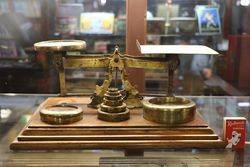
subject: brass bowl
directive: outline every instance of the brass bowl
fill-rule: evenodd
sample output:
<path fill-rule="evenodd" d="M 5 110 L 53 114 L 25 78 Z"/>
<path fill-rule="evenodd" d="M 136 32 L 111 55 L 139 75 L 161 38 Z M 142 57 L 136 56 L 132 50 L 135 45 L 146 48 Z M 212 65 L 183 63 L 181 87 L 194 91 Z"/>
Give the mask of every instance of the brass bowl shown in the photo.
<path fill-rule="evenodd" d="M 44 41 L 40 42 L 34 44 L 34 49 L 37 51 L 51 52 L 66 51 L 78 51 L 86 49 L 86 42 L 81 40 L 52 40 L 48 41 Z"/>
<path fill-rule="evenodd" d="M 168 124 L 179 124 L 188 122 L 193 120 L 195 116 L 196 110 L 196 104 L 192 101 L 186 98 L 182 97 L 156 97 L 158 98 L 153 98 L 149 100 L 145 100 L 141 103 L 143 103 L 143 117 L 147 120 L 159 123 Z"/>
<path fill-rule="evenodd" d="M 50 124 L 56 125 L 69 124 L 79 121 L 83 118 L 83 112 L 81 107 L 73 105 L 63 104 L 57 104 L 59 105 L 54 105 L 45 107 L 40 110 L 40 117 L 43 122 Z"/>

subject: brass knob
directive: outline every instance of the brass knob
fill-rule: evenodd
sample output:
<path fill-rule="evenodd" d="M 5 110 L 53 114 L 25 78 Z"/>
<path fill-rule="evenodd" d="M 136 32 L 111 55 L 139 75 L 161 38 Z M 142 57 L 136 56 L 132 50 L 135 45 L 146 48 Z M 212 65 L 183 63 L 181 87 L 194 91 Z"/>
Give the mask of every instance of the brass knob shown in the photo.
<path fill-rule="evenodd" d="M 37 51 L 52 52 L 69 51 L 78 51 L 86 49 L 86 42 L 81 40 L 52 40 L 48 41 L 44 41 L 40 42 L 34 44 L 34 49 Z"/>

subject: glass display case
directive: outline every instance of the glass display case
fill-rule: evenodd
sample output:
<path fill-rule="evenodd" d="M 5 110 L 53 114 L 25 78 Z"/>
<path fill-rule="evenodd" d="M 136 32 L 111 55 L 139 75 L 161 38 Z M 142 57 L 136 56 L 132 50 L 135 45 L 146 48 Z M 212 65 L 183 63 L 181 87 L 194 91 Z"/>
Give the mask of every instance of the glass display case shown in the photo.
<path fill-rule="evenodd" d="M 199 44 L 208 46 L 218 51 L 219 50 L 217 46 L 223 39 L 223 33 L 220 25 L 223 23 L 225 10 L 225 2 L 221 1 L 193 1 L 195 0 L 187 1 L 167 1 L 162 0 L 152 1 L 148 0 L 147 26 L 148 30 L 147 38 L 147 42 L 152 44 L 171 45 L 177 44 L 179 45 L 183 44 L 188 45 L 199 45 Z M 226 82 L 217 74 L 221 69 L 216 66 L 221 56 L 201 55 L 194 55 L 190 56 L 184 55 L 180 55 L 181 64 L 175 79 L 176 94 L 183 94 L 202 95 L 206 94 L 221 95 L 232 95 L 234 94 L 221 85 Z M 166 82 L 166 76 L 164 76 L 164 72 L 156 71 L 148 71 L 145 76 L 146 84 L 146 90 L 156 92 L 164 90 L 164 82 Z M 206 20 L 204 16 L 207 11 L 211 11 L 214 22 L 213 28 L 211 28 L 203 31 L 201 27 L 202 23 L 201 22 Z"/>
<path fill-rule="evenodd" d="M 157 164 L 162 165 L 179 166 L 184 164 L 191 166 L 230 166 L 248 166 L 250 162 L 249 133 L 247 135 L 247 143 L 244 150 L 232 151 L 228 149 L 150 149 L 144 151 L 144 156 L 139 157 L 140 153 L 135 157 L 125 156 L 123 150 L 78 150 L 44 151 L 9 151 L 9 145 L 27 122 L 39 104 L 49 96 L 45 95 L 1 95 L 0 98 L 1 113 L 0 126 L 0 156 L 1 154 L 0 163 L 3 166 L 23 166 L 27 165 L 34 166 L 38 165 L 43 166 L 59 166 L 63 165 L 70 166 L 112 166 L 127 165 L 150 166 Z M 250 110 L 249 106 L 241 105 L 250 102 L 249 97 L 239 97 L 229 96 L 219 97 L 193 96 L 188 98 L 190 98 L 196 102 L 198 110 L 202 115 L 211 127 L 215 130 L 217 134 L 222 135 L 223 116 L 244 116 L 249 120 L 249 116 Z M 249 123 L 246 129 L 250 130 Z"/>
<path fill-rule="evenodd" d="M 0 166 L 141 166 L 250 166 L 250 96 L 250 77 L 248 73 L 250 66 L 249 52 L 250 32 L 249 26 L 250 0 L 244 0 L 106 0 L 0 0 Z M 187 125 L 198 131 L 206 130 L 198 143 L 207 142 L 206 148 L 213 146 L 208 139 L 204 139 L 208 133 L 212 139 L 224 144 L 223 131 L 223 117 L 245 117 L 247 123 L 246 146 L 242 149 L 237 150 L 225 149 L 221 147 L 209 149 L 195 148 L 177 148 L 184 139 L 177 141 L 168 139 L 169 135 L 164 132 L 164 128 L 175 133 L 180 133 L 174 126 L 165 127 L 147 119 L 143 116 L 145 108 L 134 111 L 127 103 L 128 98 L 132 93 L 136 102 L 154 97 L 155 101 L 151 101 L 152 105 L 158 105 L 160 111 L 164 112 L 165 103 L 161 101 L 162 97 L 169 99 L 170 105 L 176 105 L 186 106 L 192 103 L 191 107 L 195 114 L 192 118 L 196 121 L 196 110 L 202 123 Z M 78 130 L 84 127 L 80 123 L 69 127 L 61 127 L 63 132 L 61 136 L 43 135 L 51 133 L 51 128 L 39 119 L 40 107 L 47 103 L 47 99 L 62 99 L 58 105 L 62 107 L 70 101 L 72 105 L 79 105 L 82 99 L 88 102 L 98 101 L 98 105 L 84 104 L 83 118 L 93 117 L 88 122 L 91 130 L 81 133 L 85 135 L 74 136 L 78 140 L 73 140 L 68 132 L 64 133 L 63 128 Z M 112 135 L 119 139 L 119 149 L 115 149 L 114 142 L 107 148 L 83 149 L 85 145 L 80 145 L 79 149 L 59 150 L 55 149 L 47 150 L 17 151 L 10 146 L 12 142 L 18 147 L 18 140 L 22 144 L 29 144 L 35 148 L 37 140 L 46 146 L 46 142 L 49 137 L 49 144 L 57 144 L 61 147 L 83 141 L 93 146 L 92 142 L 98 138 L 98 142 L 105 145 Z M 189 54 L 185 55 L 173 54 L 141 54 L 142 45 L 158 46 L 162 47 L 167 46 L 180 45 L 184 47 L 188 45 L 204 45 L 218 52 L 218 55 L 208 54 Z M 45 50 L 34 49 L 34 43 L 49 40 L 74 40 L 86 41 L 86 46 L 78 50 L 54 50 L 50 53 Z M 124 108 L 125 103 L 125 112 L 131 109 L 131 118 L 136 115 L 138 119 L 131 119 L 137 124 L 128 128 L 129 122 L 103 124 L 96 115 L 101 113 L 105 106 L 111 116 L 114 108 Z M 126 130 L 135 129 L 136 134 L 125 134 L 125 141 L 123 135 L 115 134 L 115 130 L 107 132 L 113 125 Z M 30 124 L 36 122 L 30 126 L 44 131 L 43 133 L 33 136 L 22 132 L 28 129 Z M 171 145 L 167 149 L 155 144 L 155 148 L 141 149 L 139 146 L 152 146 L 151 143 L 164 142 Z M 138 148 L 124 148 L 134 141 L 138 140 Z M 147 129 L 142 132 L 140 123 L 146 123 Z M 103 136 L 93 135 L 93 131 L 99 131 L 103 132 Z M 185 137 L 195 138 L 197 134 L 187 135 Z M 110 85 L 119 89 L 110 89 L 106 92 Z M 102 108 L 97 111 L 95 107 L 100 104 Z M 177 110 L 167 106 L 170 112 Z M 186 124 L 182 124 L 178 128 L 186 128 Z M 170 137 L 183 137 L 170 134 Z M 65 141 L 59 143 L 57 139 L 64 140 L 65 136 Z M 101 123 L 94 126 L 95 121 Z M 57 128 L 52 127 L 52 131 Z M 144 141 L 139 143 L 139 139 Z M 73 94 L 71 98 L 67 97 Z"/>
<path fill-rule="evenodd" d="M 112 53 L 116 44 L 120 47 L 121 52 L 125 52 L 126 24 L 126 0 L 108 0 L 104 1 L 98 0 L 91 1 L 85 0 L 80 0 L 70 1 L 58 0 L 49 1 L 43 0 L 33 0 L 29 1 L 17 0 L 1 1 L 2 24 L 1 37 L 3 44 L 1 50 L 1 69 L 2 73 L 1 86 L 1 92 L 40 93 L 54 93 L 58 92 L 58 81 L 56 77 L 56 73 L 51 67 L 51 61 L 47 54 L 35 53 L 31 46 L 34 42 L 51 39 L 78 39 L 87 41 L 87 48 L 83 53 L 90 54 L 101 54 Z M 247 46 L 248 36 L 247 20 L 248 12 L 247 6 L 239 1 L 221 1 L 211 0 L 199 1 L 195 0 L 189 1 L 171 1 L 159 0 L 155 1 L 147 0 L 147 26 L 146 24 L 147 32 L 146 38 L 147 44 L 190 44 L 195 45 L 200 44 L 208 46 L 220 52 L 220 56 L 202 56 L 198 55 L 190 56 L 180 55 L 181 63 L 180 68 L 176 73 L 175 84 L 176 94 L 183 95 L 187 94 L 198 95 L 245 95 L 249 94 L 248 84 L 249 78 L 246 72 L 248 64 L 247 52 L 244 47 Z M 98 71 L 94 71 L 87 69 L 67 70 L 67 80 L 69 83 L 69 90 L 75 92 L 88 92 L 89 88 L 93 88 L 103 80 L 104 76 L 103 70 Z M 164 71 L 150 70 L 145 70 L 145 93 L 159 93 L 164 92 L 164 85 L 166 78 Z M 206 11 L 212 11 L 212 17 L 216 20 L 212 29 L 202 29 L 202 19 L 205 15 Z M 8 27 L 16 27 L 14 30 Z"/>
<path fill-rule="evenodd" d="M 13 0 L 9 1 L 1 1 L 0 5 L 2 14 L 1 18 L 2 36 L 3 47 L 1 49 L 1 72 L 2 70 L 1 92 L 52 93 L 58 92 L 58 81 L 55 72 L 51 67 L 51 61 L 47 54 L 40 53 L 38 54 L 33 51 L 33 44 L 36 42 L 51 39 L 72 39 L 85 40 L 87 43 L 87 47 L 84 53 L 89 54 L 103 54 L 113 52 L 116 45 L 124 52 L 125 50 L 126 14 L 125 10 L 126 4 L 124 0 L 99 1 L 85 0 L 79 1 L 55 0 L 51 1 L 43 0 L 32 0 L 28 1 L 22 0 Z M 79 90 L 79 85 L 83 85 L 81 92 L 88 92 L 88 89 L 94 87 L 96 83 L 103 79 L 103 70 L 93 71 L 87 69 L 81 70 L 67 70 L 67 80 L 71 83 L 68 90 L 72 90 L 72 84 L 75 92 Z M 15 29 L 9 28 L 14 26 Z M 80 78 L 84 77 L 85 81 Z"/>
<path fill-rule="evenodd" d="M 115 45 L 119 45 L 123 51 L 125 47 L 125 34 L 126 28 L 125 19 L 126 15 L 125 10 L 126 5 L 124 0 L 114 1 L 87 1 L 56 1 L 56 12 L 55 29 L 53 33 L 57 38 L 70 39 L 74 38 L 84 40 L 88 43 L 86 51 L 88 53 L 110 53 Z"/>

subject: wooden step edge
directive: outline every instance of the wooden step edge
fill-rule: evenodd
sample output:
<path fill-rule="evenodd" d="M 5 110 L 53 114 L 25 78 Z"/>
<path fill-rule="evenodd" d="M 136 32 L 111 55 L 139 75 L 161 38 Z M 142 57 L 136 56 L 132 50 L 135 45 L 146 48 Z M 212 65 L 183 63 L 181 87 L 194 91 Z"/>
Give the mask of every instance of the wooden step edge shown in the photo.
<path fill-rule="evenodd" d="M 219 139 L 217 140 L 136 140 L 130 141 L 124 140 L 102 141 L 59 141 L 61 142 L 55 141 L 16 141 L 14 142 L 10 145 L 10 149 L 15 150 L 54 150 L 77 149 L 157 149 L 174 148 L 178 149 L 183 148 L 207 148 L 211 149 L 218 148 L 225 148 L 226 144 L 225 142 Z"/>
<path fill-rule="evenodd" d="M 62 135 L 115 135 L 119 134 L 123 135 L 134 134 L 134 135 L 145 134 L 151 135 L 152 134 L 214 134 L 213 130 L 209 128 L 203 128 L 183 129 L 146 129 L 148 128 L 142 129 L 132 129 L 134 130 L 129 129 L 125 129 L 119 130 L 121 129 L 115 129 L 115 130 L 107 128 L 102 128 L 104 129 L 94 129 L 90 130 L 84 129 L 73 130 L 65 129 L 58 130 L 52 129 L 26 129 L 23 131 L 22 135 L 28 136 L 37 135 L 45 136 Z"/>
<path fill-rule="evenodd" d="M 94 140 L 162 140 L 188 140 L 217 140 L 218 138 L 219 137 L 215 134 L 197 134 L 193 135 L 95 135 L 79 136 L 81 135 L 75 136 L 77 135 L 71 136 L 18 136 L 17 140 L 20 141 L 75 141 Z"/>
<path fill-rule="evenodd" d="M 65 128 L 72 129 L 87 128 L 91 129 L 96 128 L 124 128 L 124 126 L 114 126 L 110 125 L 104 126 L 92 126 L 76 125 L 44 125 L 30 125 L 27 127 L 33 129 L 41 128 L 58 129 Z M 127 128 L 143 128 L 147 127 L 152 128 L 192 128 L 196 127 L 205 128 L 209 126 L 207 125 L 203 124 L 205 125 L 175 125 L 171 126 L 157 125 L 151 125 L 131 126 L 127 126 Z"/>

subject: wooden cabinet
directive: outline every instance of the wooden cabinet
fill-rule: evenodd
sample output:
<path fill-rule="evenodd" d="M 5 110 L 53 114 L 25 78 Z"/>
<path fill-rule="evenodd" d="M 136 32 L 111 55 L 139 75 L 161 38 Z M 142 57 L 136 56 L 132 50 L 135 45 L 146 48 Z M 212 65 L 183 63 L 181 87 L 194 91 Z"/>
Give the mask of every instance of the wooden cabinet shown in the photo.
<path fill-rule="evenodd" d="M 243 92 L 250 89 L 250 61 L 250 52 L 249 48 L 250 44 L 250 35 L 229 35 L 229 48 L 226 54 L 225 59 L 225 69 L 223 70 L 223 74 L 222 74 L 224 79 L 236 87 Z"/>

